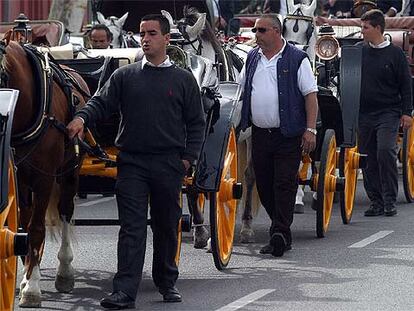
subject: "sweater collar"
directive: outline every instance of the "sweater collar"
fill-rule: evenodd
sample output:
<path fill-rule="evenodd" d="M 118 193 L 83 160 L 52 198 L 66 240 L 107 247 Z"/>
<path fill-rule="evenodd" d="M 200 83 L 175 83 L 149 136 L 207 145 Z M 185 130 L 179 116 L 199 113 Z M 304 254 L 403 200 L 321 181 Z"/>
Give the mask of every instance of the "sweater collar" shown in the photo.
<path fill-rule="evenodd" d="M 390 41 L 386 39 L 383 42 L 377 45 L 375 45 L 370 42 L 369 43 L 370 47 L 374 48 L 375 49 L 379 49 L 384 48 L 390 45 Z"/>

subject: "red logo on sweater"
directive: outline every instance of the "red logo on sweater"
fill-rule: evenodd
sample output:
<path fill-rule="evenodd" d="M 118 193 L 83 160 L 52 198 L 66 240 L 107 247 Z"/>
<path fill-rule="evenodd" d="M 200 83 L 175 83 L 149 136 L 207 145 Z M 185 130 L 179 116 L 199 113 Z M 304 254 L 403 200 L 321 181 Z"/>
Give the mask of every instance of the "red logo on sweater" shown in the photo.
<path fill-rule="evenodd" d="M 168 96 L 172 97 L 173 96 L 173 92 L 172 89 L 169 89 L 168 94 Z"/>

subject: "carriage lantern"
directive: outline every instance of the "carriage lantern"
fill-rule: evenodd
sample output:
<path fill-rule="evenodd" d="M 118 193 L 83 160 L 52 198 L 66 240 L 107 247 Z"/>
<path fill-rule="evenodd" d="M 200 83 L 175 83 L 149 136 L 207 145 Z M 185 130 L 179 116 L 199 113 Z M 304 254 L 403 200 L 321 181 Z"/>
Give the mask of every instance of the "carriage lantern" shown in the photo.
<path fill-rule="evenodd" d="M 13 21 L 17 24 L 13 29 L 12 38 L 12 39 L 21 43 L 22 44 L 24 44 L 32 41 L 32 29 L 30 25 L 28 25 L 29 19 L 22 13 L 20 13 L 16 20 Z"/>
<path fill-rule="evenodd" d="M 338 55 L 339 51 L 339 43 L 335 37 L 334 38 L 335 33 L 332 26 L 328 25 L 322 25 L 319 30 L 319 37 L 315 45 L 315 51 L 317 56 L 322 60 L 330 60 L 334 58 Z"/>

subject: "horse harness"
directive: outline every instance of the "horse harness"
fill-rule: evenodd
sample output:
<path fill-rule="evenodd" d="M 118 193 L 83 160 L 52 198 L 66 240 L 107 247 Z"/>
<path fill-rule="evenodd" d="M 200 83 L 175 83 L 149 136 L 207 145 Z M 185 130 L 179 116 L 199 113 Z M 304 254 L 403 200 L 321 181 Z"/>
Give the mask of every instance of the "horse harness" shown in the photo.
<path fill-rule="evenodd" d="M 294 24 L 293 30 L 295 33 L 299 31 L 299 27 L 298 23 L 300 20 L 307 21 L 308 23 L 308 27 L 306 31 L 306 40 L 307 40 L 305 45 L 308 46 L 311 38 L 314 31 L 313 17 L 309 16 L 305 16 L 300 8 L 298 8 L 293 14 L 289 14 L 284 18 L 283 23 L 283 32 L 285 32 L 286 27 L 286 21 L 290 20 L 294 20 L 295 22 L 295 26 Z"/>
<path fill-rule="evenodd" d="M 197 36 L 195 39 L 191 40 L 186 30 L 186 28 L 188 25 L 188 23 L 184 21 L 180 21 L 177 23 L 177 27 L 179 31 L 186 41 L 182 42 L 179 42 L 179 43 L 182 47 L 182 48 L 187 45 L 191 45 L 192 48 L 196 51 L 196 55 L 201 55 L 203 46 L 202 44 L 202 40 L 200 36 Z M 199 43 L 197 49 L 194 44 L 195 43 L 197 42 Z"/>

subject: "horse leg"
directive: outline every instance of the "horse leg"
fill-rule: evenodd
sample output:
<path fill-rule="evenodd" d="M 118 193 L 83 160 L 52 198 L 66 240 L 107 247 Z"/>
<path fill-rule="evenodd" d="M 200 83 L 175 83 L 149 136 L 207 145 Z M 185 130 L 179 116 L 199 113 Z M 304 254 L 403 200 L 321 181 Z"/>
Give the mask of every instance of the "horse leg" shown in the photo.
<path fill-rule="evenodd" d="M 72 264 L 73 258 L 73 254 L 71 242 L 72 238 L 70 222 L 74 211 L 74 204 L 73 199 L 76 193 L 78 182 L 77 174 L 70 174 L 72 175 L 67 175 L 61 178 L 61 184 L 59 185 L 55 184 L 56 190 L 52 195 L 52 200 L 59 202 L 58 206 L 60 219 L 62 222 L 62 237 L 61 246 L 58 253 L 59 264 L 55 281 L 55 287 L 58 292 L 68 293 L 73 290 L 75 282 L 74 271 Z"/>
<path fill-rule="evenodd" d="M 240 233 L 240 243 L 249 243 L 254 241 L 254 232 L 252 228 L 253 213 L 253 209 L 258 210 L 258 199 L 253 200 L 253 196 L 255 187 L 255 174 L 253 168 L 251 153 L 251 135 L 245 132 L 246 138 L 238 144 L 239 152 L 239 164 L 240 170 L 244 170 L 244 181 L 246 193 L 243 195 L 244 199 L 244 210 L 242 216 L 242 227 Z M 257 198 L 257 192 L 256 195 Z"/>
<path fill-rule="evenodd" d="M 48 188 L 48 183 L 41 183 L 44 187 L 41 193 L 34 192 L 33 207 L 33 211 L 28 228 L 29 242 L 29 253 L 26 259 L 25 269 L 26 271 L 21 285 L 22 289 L 20 293 L 21 299 L 20 297 L 19 307 L 35 307 L 33 308 L 41 307 L 40 273 L 40 262 L 43 251 L 43 247 L 45 238 L 45 216 L 52 184 L 50 184 Z"/>
<path fill-rule="evenodd" d="M 194 248 L 198 249 L 206 247 L 209 236 L 209 233 L 204 224 L 204 206 L 200 206 L 199 199 L 201 194 L 197 193 L 197 191 L 190 185 L 187 190 L 187 199 L 190 212 L 193 216 L 194 236 Z"/>

